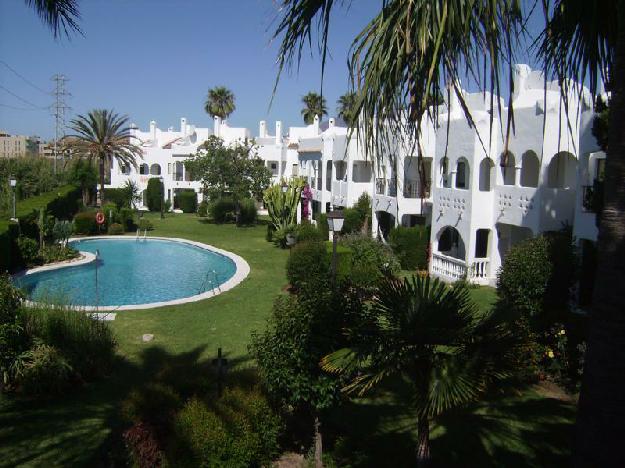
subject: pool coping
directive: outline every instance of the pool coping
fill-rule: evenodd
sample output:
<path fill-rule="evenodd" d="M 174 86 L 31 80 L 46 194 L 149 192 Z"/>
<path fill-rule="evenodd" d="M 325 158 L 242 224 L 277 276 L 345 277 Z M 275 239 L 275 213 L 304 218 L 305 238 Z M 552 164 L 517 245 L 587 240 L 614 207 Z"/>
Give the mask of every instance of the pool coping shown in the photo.
<path fill-rule="evenodd" d="M 191 303 L 211 298 L 229 290 L 241 283 L 250 274 L 250 267 L 246 260 L 234 253 L 203 243 L 181 238 L 153 236 L 138 239 L 131 236 L 124 236 L 105 235 L 99 236 L 72 237 L 67 242 L 102 239 L 120 240 L 137 240 L 142 241 L 157 240 L 172 241 L 189 244 L 227 257 L 235 263 L 236 270 L 233 276 L 217 287 L 199 294 L 182 298 L 166 301 L 138 304 L 107 306 L 79 305 L 69 307 L 74 309 L 92 312 L 107 311 L 140 310 Z M 86 258 L 77 261 L 61 262 L 34 268 L 23 271 L 18 275 L 23 276 L 39 272 L 82 265 L 95 260 L 95 255 L 89 252 L 80 251 Z M 24 301 L 29 305 L 36 306 L 36 301 Z"/>

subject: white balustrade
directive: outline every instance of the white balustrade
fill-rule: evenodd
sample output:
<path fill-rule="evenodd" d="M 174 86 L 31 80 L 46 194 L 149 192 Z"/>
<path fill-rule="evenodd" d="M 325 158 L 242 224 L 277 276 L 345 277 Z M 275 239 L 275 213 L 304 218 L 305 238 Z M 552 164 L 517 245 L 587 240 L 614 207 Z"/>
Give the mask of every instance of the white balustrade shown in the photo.
<path fill-rule="evenodd" d="M 470 279 L 474 279 L 477 283 L 487 282 L 489 275 L 489 258 L 475 258 L 472 264 L 469 276 Z"/>
<path fill-rule="evenodd" d="M 465 261 L 439 253 L 432 253 L 432 272 L 440 276 L 445 277 L 454 281 L 466 278 L 467 274 L 467 267 Z"/>

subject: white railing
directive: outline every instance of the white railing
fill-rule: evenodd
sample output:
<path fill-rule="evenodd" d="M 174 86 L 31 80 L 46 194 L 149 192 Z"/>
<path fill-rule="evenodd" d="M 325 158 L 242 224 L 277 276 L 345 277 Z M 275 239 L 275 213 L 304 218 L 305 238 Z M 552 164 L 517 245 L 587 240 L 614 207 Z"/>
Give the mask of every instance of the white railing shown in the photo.
<path fill-rule="evenodd" d="M 469 277 L 477 282 L 487 281 L 489 277 L 489 258 L 475 258 L 472 264 L 470 271 Z"/>
<path fill-rule="evenodd" d="M 432 253 L 432 272 L 440 276 L 445 277 L 454 281 L 466 278 L 467 274 L 467 267 L 465 261 L 439 253 Z"/>

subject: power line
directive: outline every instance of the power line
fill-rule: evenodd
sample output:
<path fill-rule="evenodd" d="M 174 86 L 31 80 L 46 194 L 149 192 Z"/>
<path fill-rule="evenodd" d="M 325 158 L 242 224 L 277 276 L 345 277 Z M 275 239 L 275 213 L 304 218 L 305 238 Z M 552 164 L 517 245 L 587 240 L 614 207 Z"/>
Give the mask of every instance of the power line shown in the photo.
<path fill-rule="evenodd" d="M 48 95 L 50 94 L 49 92 L 44 90 L 29 80 L 14 69 L 3 60 L 0 60 L 0 64 L 4 65 L 4 66 L 30 86 L 44 94 Z"/>
<path fill-rule="evenodd" d="M 36 109 L 46 109 L 46 107 L 38 106 L 27 100 L 14 93 L 5 87 L 1 85 L 0 84 L 0 89 L 2 89 L 16 98 L 21 101 L 35 108 Z"/>
<path fill-rule="evenodd" d="M 4 107 L 9 108 L 14 110 L 27 111 L 40 111 L 47 110 L 47 108 L 36 109 L 32 108 L 26 108 L 14 106 L 2 103 L 0 103 L 0 107 Z"/>

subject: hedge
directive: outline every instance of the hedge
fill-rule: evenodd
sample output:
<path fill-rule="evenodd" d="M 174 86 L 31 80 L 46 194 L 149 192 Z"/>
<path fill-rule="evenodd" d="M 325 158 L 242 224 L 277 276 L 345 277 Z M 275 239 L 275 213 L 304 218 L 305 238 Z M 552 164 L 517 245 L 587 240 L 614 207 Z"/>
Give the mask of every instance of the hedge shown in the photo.
<path fill-rule="evenodd" d="M 197 210 L 197 195 L 195 191 L 191 189 L 189 190 L 184 190 L 177 193 L 174 200 L 174 206 L 180 209 L 185 213 L 195 213 Z"/>
<path fill-rule="evenodd" d="M 0 271 L 14 270 L 24 266 L 16 242 L 19 234 L 38 239 L 38 228 L 36 223 L 40 209 L 45 209 L 48 214 L 58 219 L 70 219 L 79 210 L 82 196 L 81 189 L 73 185 L 66 185 L 47 193 L 21 201 L 17 204 L 16 215 L 19 221 L 19 229 L 16 223 L 12 223 L 5 221 L 0 221 Z"/>
<path fill-rule="evenodd" d="M 425 226 L 406 227 L 401 226 L 391 229 L 389 237 L 391 247 L 401 263 L 402 268 L 411 270 L 418 269 L 423 270 L 427 269 L 427 254 L 429 239 L 429 229 Z"/>
<path fill-rule="evenodd" d="M 164 187 L 162 182 L 157 178 L 150 178 L 147 185 L 146 192 L 146 202 L 149 210 L 154 212 L 155 211 L 160 211 L 162 206 L 164 206 L 163 202 L 164 194 Z"/>

